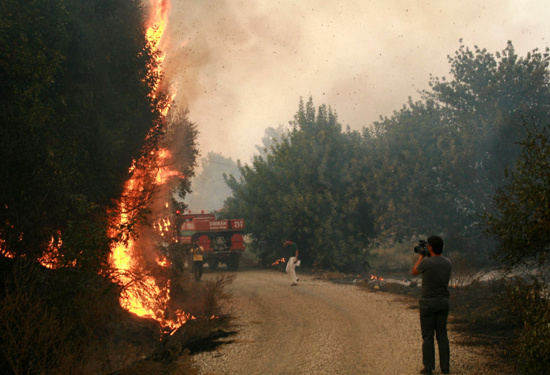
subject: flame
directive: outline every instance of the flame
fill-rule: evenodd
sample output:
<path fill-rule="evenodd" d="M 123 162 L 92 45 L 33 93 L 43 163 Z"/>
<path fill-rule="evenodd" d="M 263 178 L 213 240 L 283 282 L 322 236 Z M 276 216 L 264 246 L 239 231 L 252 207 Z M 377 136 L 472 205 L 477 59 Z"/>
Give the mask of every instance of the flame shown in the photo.
<path fill-rule="evenodd" d="M 153 51 L 156 51 L 156 59 L 157 65 L 155 69 L 151 69 L 151 73 L 161 75 L 163 71 L 162 66 L 166 56 L 161 47 L 163 39 L 168 22 L 168 17 L 170 6 L 170 0 L 149 0 L 150 6 L 152 10 L 146 23 L 147 27 L 145 35 L 147 40 Z M 161 110 L 161 115 L 166 116 L 175 97 L 176 93 L 174 91 L 170 96 L 167 106 Z M 160 81 L 157 81 L 151 93 L 152 97 L 155 97 L 160 85 Z"/>
<path fill-rule="evenodd" d="M 383 281 L 384 279 L 383 277 L 379 277 L 375 275 L 371 275 L 370 279 L 373 280 Z"/>
<path fill-rule="evenodd" d="M 139 316 L 155 319 L 164 327 L 171 329 L 172 333 L 189 320 L 196 318 L 181 310 L 173 311 L 173 319 L 166 319 L 166 313 L 170 295 L 170 282 L 160 283 L 152 276 L 142 272 L 142 267 L 139 263 L 139 257 L 135 252 L 135 240 L 129 237 L 112 247 L 109 259 L 111 266 L 116 272 L 117 281 L 124 287 L 119 298 L 120 303 L 123 308 Z M 170 0 L 150 0 L 152 11 L 147 22 L 146 38 L 151 47 L 156 53 L 156 63 L 155 70 L 151 74 L 157 73 L 162 77 L 162 64 L 166 55 L 160 51 L 160 46 L 167 24 Z M 140 169 L 138 161 L 134 160 L 129 170 L 131 177 L 124 186 L 124 192 L 119 204 L 119 216 L 116 222 L 123 228 L 130 223 L 132 210 L 129 202 L 142 191 L 144 178 L 148 172 Z M 167 149 L 161 149 L 151 157 L 157 161 L 156 165 L 161 165 L 154 178 L 156 184 L 161 185 L 174 176 L 185 178 L 179 172 L 171 170 L 166 166 L 166 161 L 172 156 Z M 46 268 L 57 268 L 60 264 L 60 257 L 59 250 L 62 244 L 60 232 L 56 237 L 52 236 L 48 246 L 48 250 L 39 260 Z M 0 255 L 14 259 L 17 255 L 5 250 L 5 241 L 0 238 Z M 163 268 L 169 267 L 170 263 L 166 257 L 157 257 L 157 265 Z M 162 116 L 166 116 L 176 93 L 171 93 L 168 104 L 161 109 Z M 160 79 L 150 93 L 152 97 L 156 96 L 159 89 Z M 168 231 L 170 224 L 169 219 L 161 222 L 164 231 Z M 139 277 L 132 277 L 139 273 Z"/>
<path fill-rule="evenodd" d="M 275 262 L 270 265 L 273 266 L 283 263 L 285 263 L 285 258 L 281 258 L 275 261 Z"/>
<path fill-rule="evenodd" d="M 13 252 L 11 252 L 7 250 L 2 247 L 0 247 L 1 248 L 0 252 L 2 256 L 8 258 L 15 259 L 17 255 Z"/>
<path fill-rule="evenodd" d="M 63 242 L 61 236 L 61 232 L 57 230 L 57 237 L 52 236 L 48 245 L 48 250 L 37 260 L 45 267 L 51 269 L 56 269 L 62 267 L 62 256 L 59 251 L 61 247 Z M 64 266 L 76 267 L 77 263 L 75 259 L 69 263 Z"/>
<path fill-rule="evenodd" d="M 174 311 L 172 320 L 166 318 L 170 296 L 170 285 L 169 280 L 163 283 L 143 271 L 143 267 L 140 263 L 140 256 L 136 253 L 135 242 L 134 238 L 127 238 L 111 248 L 110 264 L 117 272 L 118 282 L 124 286 L 119 299 L 122 307 L 138 316 L 155 319 L 164 327 L 171 329 L 172 333 L 189 320 L 195 318 L 191 315 L 181 310 Z M 169 0 L 150 0 L 152 9 L 147 24 L 146 38 L 157 55 L 156 73 L 162 73 L 162 66 L 165 56 L 159 49 L 167 24 L 169 5 Z M 132 197 L 138 195 L 143 187 L 142 179 L 150 173 L 144 170 L 140 170 L 139 163 L 134 162 L 130 170 L 131 178 L 126 182 L 124 192 L 119 204 L 120 215 L 118 219 L 118 224 L 123 227 L 130 223 L 132 211 L 129 206 Z M 167 161 L 172 157 L 168 149 L 161 149 L 151 153 L 150 157 L 156 161 L 156 165 L 161 166 L 155 173 L 153 181 L 157 185 L 161 185 L 167 182 L 169 178 L 175 176 L 185 178 L 178 172 L 167 168 Z M 156 261 L 159 267 L 165 268 L 171 265 L 167 258 L 158 256 Z M 167 232 L 171 224 L 168 220 L 161 220 L 155 227 Z M 175 94 L 173 93 L 168 104 L 161 112 L 163 116 L 167 114 Z M 153 97 L 157 95 L 158 83 L 151 93 Z M 139 278 L 131 276 L 139 273 Z"/>
<path fill-rule="evenodd" d="M 166 314 L 170 293 L 170 282 L 163 284 L 159 282 L 152 276 L 141 271 L 142 267 L 139 263 L 140 256 L 136 253 L 134 238 L 128 238 L 127 241 L 118 243 L 113 248 L 110 255 L 110 263 L 117 272 L 118 280 L 124 287 L 119 299 L 121 306 L 128 311 L 142 317 L 155 319 L 164 327 L 174 331 L 190 319 L 196 318 L 180 310 L 174 311 L 175 319 L 167 319 Z M 123 200 L 121 204 L 121 214 L 119 220 L 121 225 L 128 223 L 130 217 Z M 160 267 L 165 268 L 170 266 L 170 262 L 163 256 L 158 256 L 156 262 Z M 135 179 L 131 178 L 126 185 L 126 191 L 129 195 L 133 188 L 140 185 L 135 183 Z M 132 277 L 139 272 L 139 278 Z"/>
<path fill-rule="evenodd" d="M 160 43 L 164 34 L 165 30 L 167 26 L 168 17 L 168 13 L 170 8 L 170 0 L 150 0 L 150 4 L 153 10 L 150 14 L 148 21 L 147 20 L 148 26 L 146 32 L 146 37 L 147 41 L 151 44 L 154 50 L 159 51 Z M 162 56 L 164 57 L 164 53 Z"/>
<path fill-rule="evenodd" d="M 169 168 L 167 161 L 172 157 L 171 152 L 167 149 L 164 148 L 159 150 L 157 156 L 159 163 L 160 167 L 156 175 L 155 180 L 158 185 L 161 185 L 167 181 L 171 177 L 187 178 L 178 171 Z M 166 207 L 169 205 L 166 203 Z"/>
<path fill-rule="evenodd" d="M 164 256 L 157 258 L 156 261 L 159 266 L 165 268 L 170 266 L 171 264 L 168 259 Z"/>

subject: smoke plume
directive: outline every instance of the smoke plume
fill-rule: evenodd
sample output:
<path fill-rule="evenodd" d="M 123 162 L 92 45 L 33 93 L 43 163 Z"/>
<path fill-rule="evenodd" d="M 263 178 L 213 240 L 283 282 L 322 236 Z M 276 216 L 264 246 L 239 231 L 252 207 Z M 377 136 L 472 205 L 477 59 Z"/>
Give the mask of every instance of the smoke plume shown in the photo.
<path fill-rule="evenodd" d="M 427 89 L 430 75 L 446 76 L 449 70 L 447 55 L 452 55 L 459 47 L 461 37 L 467 46 L 477 45 L 492 52 L 504 50 L 507 40 L 512 40 L 518 53 L 523 54 L 535 48 L 546 48 L 550 30 L 545 16 L 548 6 L 544 0 L 516 1 L 486 1 L 468 0 L 457 2 L 440 1 L 358 0 L 325 1 L 263 0 L 230 1 L 210 0 L 181 1 L 172 0 L 169 25 L 170 41 L 167 47 L 167 71 L 178 91 L 176 101 L 180 106 L 189 107 L 191 120 L 197 123 L 200 133 L 199 141 L 203 155 L 211 151 L 248 162 L 267 127 L 286 124 L 297 111 L 299 98 L 312 96 L 316 105 L 327 104 L 335 110 L 342 124 L 358 130 L 368 126 L 381 115 L 389 116 L 407 102 L 408 97 L 418 98 L 418 90 Z"/>

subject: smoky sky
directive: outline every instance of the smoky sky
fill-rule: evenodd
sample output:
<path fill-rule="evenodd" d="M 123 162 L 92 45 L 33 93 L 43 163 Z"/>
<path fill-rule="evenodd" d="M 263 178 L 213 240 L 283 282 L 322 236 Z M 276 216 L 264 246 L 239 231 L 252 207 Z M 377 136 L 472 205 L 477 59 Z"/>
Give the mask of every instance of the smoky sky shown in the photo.
<path fill-rule="evenodd" d="M 206 155 L 210 150 L 247 163 L 256 150 L 254 146 L 260 144 L 265 128 L 288 124 L 298 109 L 300 97 L 306 100 L 311 96 L 315 105 L 326 104 L 336 112 L 341 124 L 355 130 L 369 126 L 381 116 L 390 116 L 407 102 L 409 96 L 418 100 L 418 91 L 428 87 L 430 76 L 449 76 L 448 55 L 453 55 L 462 43 L 472 49 L 476 45 L 491 52 L 502 51 L 510 39 L 520 56 L 535 48 L 546 49 L 550 35 L 550 26 L 546 19 L 550 8 L 546 0 L 474 0 L 451 1 L 389 0 L 302 1 L 284 0 L 171 0 L 167 36 L 162 45 L 166 53 L 166 73 L 177 93 L 175 105 L 189 108 L 189 118 L 198 125 L 201 154 Z"/>

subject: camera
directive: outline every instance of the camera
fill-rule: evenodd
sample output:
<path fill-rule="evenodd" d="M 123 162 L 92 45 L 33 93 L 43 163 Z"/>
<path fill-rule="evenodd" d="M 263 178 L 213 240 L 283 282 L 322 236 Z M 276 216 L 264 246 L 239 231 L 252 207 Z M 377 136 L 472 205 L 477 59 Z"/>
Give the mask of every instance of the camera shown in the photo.
<path fill-rule="evenodd" d="M 420 240 L 418 245 L 414 247 L 414 252 L 424 256 L 426 257 L 430 257 L 430 254 L 427 247 L 427 241 L 423 240 Z"/>

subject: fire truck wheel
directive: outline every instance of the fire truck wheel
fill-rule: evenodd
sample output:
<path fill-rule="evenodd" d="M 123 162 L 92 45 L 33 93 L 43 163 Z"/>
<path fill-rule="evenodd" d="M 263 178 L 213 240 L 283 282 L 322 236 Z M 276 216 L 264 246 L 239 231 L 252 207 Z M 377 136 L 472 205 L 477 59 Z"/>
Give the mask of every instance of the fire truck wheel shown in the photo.
<path fill-rule="evenodd" d="M 209 259 L 207 262 L 210 269 L 215 270 L 218 268 L 219 263 L 218 259 Z"/>
<path fill-rule="evenodd" d="M 240 254 L 234 253 L 232 254 L 230 254 L 230 256 L 227 262 L 228 269 L 231 271 L 236 271 L 240 268 L 239 267 Z"/>

